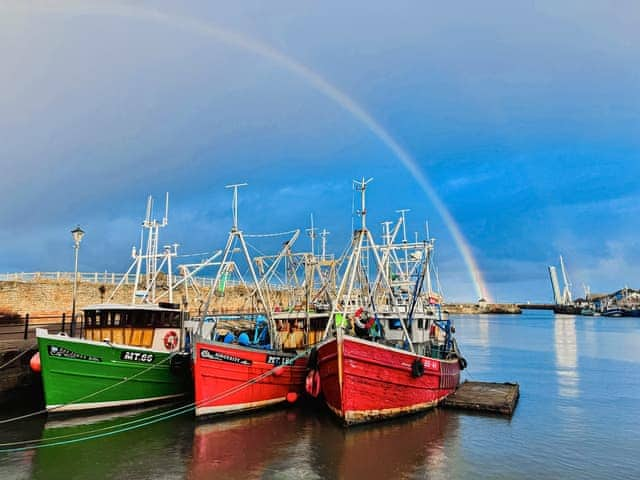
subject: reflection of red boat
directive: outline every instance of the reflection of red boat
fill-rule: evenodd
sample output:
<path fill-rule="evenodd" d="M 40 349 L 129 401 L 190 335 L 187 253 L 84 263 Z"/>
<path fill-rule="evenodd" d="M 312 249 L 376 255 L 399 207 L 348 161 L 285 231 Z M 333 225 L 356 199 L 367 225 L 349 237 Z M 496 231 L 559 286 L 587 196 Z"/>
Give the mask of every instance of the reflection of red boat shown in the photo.
<path fill-rule="evenodd" d="M 320 345 L 318 349 L 318 365 L 322 389 L 327 405 L 346 424 L 352 424 L 383 419 L 424 410 L 435 406 L 448 395 L 454 391 L 459 381 L 460 367 L 458 358 L 447 360 L 423 356 L 345 334 L 339 329 L 336 336 Z"/>
<path fill-rule="evenodd" d="M 197 425 L 194 431 L 192 459 L 190 464 L 188 478 L 194 480 L 218 478 L 223 479 L 246 478 L 260 478 L 269 465 L 283 460 L 282 449 L 290 442 L 297 442 L 300 438 L 301 427 L 294 411 L 275 411 L 267 414 L 243 416 L 223 421 Z"/>
<path fill-rule="evenodd" d="M 314 446 L 314 468 L 322 478 L 359 479 L 371 477 L 374 470 L 376 478 L 387 479 L 410 478 L 447 478 L 453 476 L 451 469 L 451 453 L 445 446 L 458 436 L 458 415 L 448 410 L 436 409 L 423 416 L 400 419 L 387 423 L 377 423 L 346 431 L 323 424 L 311 429 L 312 434 L 309 443 Z M 371 452 L 378 452 L 384 456 L 384 461 L 375 462 L 375 470 L 370 460 Z"/>
<path fill-rule="evenodd" d="M 268 349 L 263 349 L 214 341 L 199 340 L 195 343 L 194 373 L 196 416 L 220 413 L 229 413 L 250 410 L 288 401 L 294 402 L 302 392 L 307 359 L 301 358 L 293 360 L 296 354 Z"/>

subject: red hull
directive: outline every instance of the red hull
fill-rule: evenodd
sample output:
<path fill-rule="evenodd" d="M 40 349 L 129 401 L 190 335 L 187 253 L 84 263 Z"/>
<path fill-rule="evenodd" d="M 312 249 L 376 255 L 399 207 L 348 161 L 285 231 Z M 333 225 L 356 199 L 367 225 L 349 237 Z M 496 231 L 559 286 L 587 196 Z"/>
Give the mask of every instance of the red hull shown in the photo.
<path fill-rule="evenodd" d="M 280 364 L 293 358 L 294 354 L 257 349 L 219 342 L 195 342 L 194 376 L 196 416 L 246 411 L 287 401 L 287 395 L 294 392 L 296 397 L 302 393 L 306 366 L 306 358 L 299 358 L 291 365 L 286 365 L 276 368 Z M 271 371 L 271 374 L 261 377 Z"/>
<path fill-rule="evenodd" d="M 328 406 L 346 425 L 384 419 L 432 408 L 454 391 L 459 382 L 460 368 L 457 360 L 440 360 L 417 355 L 358 338 L 340 335 L 338 339 L 333 339 L 321 345 L 318 349 L 318 364 L 323 395 Z M 424 374 L 416 378 L 412 374 L 412 363 L 419 358 L 424 366 Z"/>

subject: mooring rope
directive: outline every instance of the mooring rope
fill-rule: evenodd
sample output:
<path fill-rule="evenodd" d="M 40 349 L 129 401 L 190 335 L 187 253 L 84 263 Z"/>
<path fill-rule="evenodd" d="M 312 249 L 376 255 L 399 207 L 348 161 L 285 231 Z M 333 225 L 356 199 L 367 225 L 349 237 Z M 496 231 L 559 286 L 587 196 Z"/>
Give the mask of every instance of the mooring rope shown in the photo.
<path fill-rule="evenodd" d="M 138 419 L 107 427 L 103 427 L 85 432 L 81 432 L 57 436 L 45 439 L 38 439 L 4 443 L 0 443 L 0 447 L 14 446 L 15 448 L 0 448 L 0 453 L 9 453 L 41 448 L 71 444 L 93 439 L 101 438 L 132 430 L 150 425 L 173 418 L 193 410 L 199 406 L 223 398 L 239 391 L 271 375 L 280 367 L 291 364 L 308 354 L 309 348 L 282 363 L 263 373 L 245 382 L 204 400 L 196 402 Z M 31 443 L 36 444 L 22 447 L 15 447 L 17 445 L 25 445 Z M 82 434 L 82 438 L 71 438 Z M 39 444 L 37 442 L 48 442 Z M 51 440 L 61 440 L 53 442 Z"/>
<path fill-rule="evenodd" d="M 79 402 L 116 387 L 136 378 L 145 373 L 163 364 L 168 361 L 174 356 L 176 352 L 173 352 L 160 362 L 154 364 L 130 377 L 126 377 L 121 381 L 103 388 L 97 391 L 76 399 L 70 402 L 53 407 L 49 409 L 45 408 L 40 410 L 12 418 L 0 420 L 0 424 L 12 423 L 12 422 L 32 417 L 56 410 Z"/>
<path fill-rule="evenodd" d="M 22 357 L 31 351 L 32 350 L 28 349 L 22 352 L 14 357 L 12 359 L 5 363 L 0 366 L 0 370 L 1 370 L 12 363 L 16 360 Z"/>

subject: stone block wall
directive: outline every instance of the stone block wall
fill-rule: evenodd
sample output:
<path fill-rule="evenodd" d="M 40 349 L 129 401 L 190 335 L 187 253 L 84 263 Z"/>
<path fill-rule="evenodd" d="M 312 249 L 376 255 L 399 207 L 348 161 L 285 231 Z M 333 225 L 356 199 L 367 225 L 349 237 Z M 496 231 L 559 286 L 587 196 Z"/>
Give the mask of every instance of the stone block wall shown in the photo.
<path fill-rule="evenodd" d="M 10 281 L 0 281 L 0 309 L 15 312 L 21 315 L 28 313 L 32 316 L 60 315 L 64 313 L 71 314 L 72 305 L 73 283 L 67 280 L 37 280 L 28 282 Z M 214 313 L 219 313 L 239 311 L 247 312 L 254 311 L 256 307 L 255 300 L 245 288 L 237 287 L 228 287 L 223 295 L 215 294 L 212 299 L 210 311 Z M 116 286 L 111 284 L 78 282 L 77 305 L 78 310 L 87 305 L 102 303 L 108 300 Z M 192 314 L 197 314 L 202 307 L 209 292 L 209 288 L 201 288 L 199 293 L 190 288 L 188 293 L 189 303 L 188 307 Z M 127 304 L 131 303 L 133 285 L 122 285 L 111 302 Z M 288 292 L 278 291 L 271 294 L 274 305 L 288 306 Z M 181 303 L 185 292 L 181 289 L 174 292 L 174 302 Z M 104 295 L 100 290 L 100 286 L 104 286 Z M 160 300 L 167 301 L 167 295 Z"/>

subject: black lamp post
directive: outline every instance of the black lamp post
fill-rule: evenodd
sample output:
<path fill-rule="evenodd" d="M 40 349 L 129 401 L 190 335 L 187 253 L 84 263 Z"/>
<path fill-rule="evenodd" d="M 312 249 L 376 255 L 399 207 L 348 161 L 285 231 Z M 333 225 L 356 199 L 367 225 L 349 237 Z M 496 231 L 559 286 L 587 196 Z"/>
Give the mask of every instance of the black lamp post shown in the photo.
<path fill-rule="evenodd" d="M 78 255 L 79 251 L 80 243 L 85 233 L 78 225 L 75 229 L 71 231 L 72 236 L 74 243 L 74 256 L 75 264 L 74 273 L 73 292 L 72 307 L 71 330 L 71 336 L 75 336 L 76 314 L 77 282 L 78 284 Z"/>

